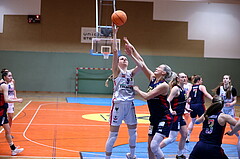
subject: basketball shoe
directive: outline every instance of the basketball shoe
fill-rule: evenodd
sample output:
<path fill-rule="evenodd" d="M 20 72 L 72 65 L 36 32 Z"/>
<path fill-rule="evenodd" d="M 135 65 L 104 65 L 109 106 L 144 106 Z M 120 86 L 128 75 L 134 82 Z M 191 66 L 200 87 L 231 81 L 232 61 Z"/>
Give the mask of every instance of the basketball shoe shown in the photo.
<path fill-rule="evenodd" d="M 129 153 L 126 154 L 127 159 L 137 159 L 135 154 L 134 157 L 131 157 L 131 154 Z"/>
<path fill-rule="evenodd" d="M 14 156 L 23 151 L 25 149 L 23 148 L 15 148 L 15 150 L 11 150 L 11 155 Z"/>
<path fill-rule="evenodd" d="M 183 154 L 180 156 L 176 155 L 176 159 L 186 159 L 186 155 L 185 157 Z"/>

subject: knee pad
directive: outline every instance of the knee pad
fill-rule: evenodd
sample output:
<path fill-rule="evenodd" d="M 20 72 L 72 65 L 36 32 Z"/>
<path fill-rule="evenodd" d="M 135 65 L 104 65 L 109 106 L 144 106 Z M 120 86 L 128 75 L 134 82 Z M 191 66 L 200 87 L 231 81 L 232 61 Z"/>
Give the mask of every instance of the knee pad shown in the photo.
<path fill-rule="evenodd" d="M 113 146 L 117 138 L 118 134 L 118 132 L 110 132 L 109 135 L 108 139 L 106 143 L 106 152 L 112 152 Z"/>
<path fill-rule="evenodd" d="M 164 155 L 161 149 L 160 148 L 158 141 L 154 140 L 152 140 L 151 145 L 151 150 L 156 157 L 159 158 L 163 158 L 164 156 Z"/>
<path fill-rule="evenodd" d="M 153 138 L 151 142 L 151 143 L 150 147 L 151 145 L 151 150 L 154 154 L 156 156 L 159 158 L 162 158 L 164 156 L 162 150 L 161 151 L 159 144 L 160 146 L 161 140 L 162 142 L 165 136 L 159 133 L 156 133 Z"/>
<path fill-rule="evenodd" d="M 167 145 L 172 143 L 176 140 L 176 136 L 175 138 L 169 138 L 171 137 L 164 139 L 163 142 Z"/>
<path fill-rule="evenodd" d="M 135 147 L 136 146 L 136 142 L 137 134 L 136 129 L 128 129 L 129 137 L 129 146 L 131 147 Z"/>
<path fill-rule="evenodd" d="M 167 145 L 172 143 L 176 140 L 178 133 L 178 131 L 170 131 L 169 137 L 163 140 L 163 142 Z"/>

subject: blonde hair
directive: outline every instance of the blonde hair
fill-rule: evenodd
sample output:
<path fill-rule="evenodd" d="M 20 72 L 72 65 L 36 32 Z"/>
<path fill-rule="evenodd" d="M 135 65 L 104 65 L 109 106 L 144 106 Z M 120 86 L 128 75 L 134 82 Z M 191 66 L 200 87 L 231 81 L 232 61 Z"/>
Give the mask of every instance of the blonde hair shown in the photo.
<path fill-rule="evenodd" d="M 165 64 L 161 64 L 164 66 L 164 71 L 166 72 L 165 79 L 167 82 L 171 82 L 176 76 L 177 78 L 177 74 L 176 73 L 172 71 L 171 67 Z"/>

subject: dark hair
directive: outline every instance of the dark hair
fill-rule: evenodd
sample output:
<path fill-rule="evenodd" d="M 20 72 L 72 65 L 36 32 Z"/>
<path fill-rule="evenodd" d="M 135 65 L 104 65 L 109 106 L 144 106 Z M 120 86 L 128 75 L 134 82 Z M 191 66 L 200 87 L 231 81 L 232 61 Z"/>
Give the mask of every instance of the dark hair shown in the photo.
<path fill-rule="evenodd" d="M 208 118 L 208 117 L 217 113 L 221 111 L 224 105 L 224 99 L 223 101 L 222 97 L 218 96 L 214 96 L 212 100 L 212 103 L 206 111 L 205 110 L 204 116 L 207 120 Z"/>
<path fill-rule="evenodd" d="M 1 73 L 7 72 L 10 71 L 6 68 L 3 68 L 1 71 Z"/>
<path fill-rule="evenodd" d="M 199 75 L 194 75 L 192 81 L 194 83 L 195 83 L 201 79 L 202 77 Z"/>
<path fill-rule="evenodd" d="M 4 77 L 6 77 L 8 75 L 9 71 L 6 71 L 2 73 L 2 78 L 4 81 Z"/>
<path fill-rule="evenodd" d="M 229 86 L 226 91 L 226 97 L 227 99 L 231 99 L 232 89 L 232 84 L 230 80 L 229 85 Z M 222 82 L 220 82 L 218 86 L 216 88 L 212 89 L 212 93 L 213 91 L 216 95 L 217 90 L 222 86 L 225 84 Z M 225 75 L 223 76 L 228 76 L 231 81 L 231 76 L 229 75 Z"/>

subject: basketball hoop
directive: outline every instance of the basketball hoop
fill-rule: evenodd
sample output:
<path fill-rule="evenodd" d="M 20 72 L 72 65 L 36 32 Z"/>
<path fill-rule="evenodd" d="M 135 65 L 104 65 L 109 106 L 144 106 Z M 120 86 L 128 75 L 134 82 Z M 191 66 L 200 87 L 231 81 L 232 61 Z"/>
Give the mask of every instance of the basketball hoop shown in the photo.
<path fill-rule="evenodd" d="M 102 52 L 104 59 L 108 59 L 109 58 L 110 52 Z"/>
<path fill-rule="evenodd" d="M 111 52 L 111 46 L 101 46 L 101 52 L 103 55 L 104 59 L 108 59 Z"/>

